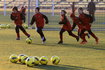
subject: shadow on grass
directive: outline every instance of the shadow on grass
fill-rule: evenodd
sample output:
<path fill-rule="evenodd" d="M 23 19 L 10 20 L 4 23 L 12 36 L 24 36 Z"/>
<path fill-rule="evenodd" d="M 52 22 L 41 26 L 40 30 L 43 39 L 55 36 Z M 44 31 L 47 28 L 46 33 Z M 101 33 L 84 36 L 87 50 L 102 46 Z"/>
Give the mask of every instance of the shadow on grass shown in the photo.
<path fill-rule="evenodd" d="M 69 47 L 73 47 L 82 48 L 86 48 L 98 50 L 105 50 L 105 48 L 100 48 L 93 45 L 83 45 L 79 44 L 81 45 L 75 44 L 77 45 L 73 44 L 61 44 L 64 46 Z"/>
<path fill-rule="evenodd" d="M 97 47 L 93 45 L 89 45 L 85 44 L 86 45 L 76 44 L 65 44 L 67 43 L 63 44 L 51 43 L 42 44 L 40 43 L 38 44 L 32 43 L 32 45 L 44 46 L 55 47 L 73 47 L 82 48 L 86 48 L 98 50 L 105 50 L 105 48 L 100 48 L 102 47 L 98 46 Z"/>
<path fill-rule="evenodd" d="M 33 67 L 34 68 L 35 68 L 47 70 L 97 70 L 95 69 L 88 68 L 76 66 L 64 65 L 41 65 Z"/>

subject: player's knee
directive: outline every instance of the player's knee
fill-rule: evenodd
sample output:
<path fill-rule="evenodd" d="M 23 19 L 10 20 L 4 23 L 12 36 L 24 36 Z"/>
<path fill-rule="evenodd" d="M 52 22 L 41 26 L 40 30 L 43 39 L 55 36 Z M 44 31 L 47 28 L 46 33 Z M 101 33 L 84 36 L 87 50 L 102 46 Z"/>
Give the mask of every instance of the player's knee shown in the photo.
<path fill-rule="evenodd" d="M 41 30 L 38 29 L 37 32 L 40 33 L 41 33 Z"/>
<path fill-rule="evenodd" d="M 92 31 L 88 31 L 90 35 L 91 33 L 92 35 Z"/>
<path fill-rule="evenodd" d="M 63 33 L 64 32 L 60 31 L 59 34 L 62 35 Z"/>
<path fill-rule="evenodd" d="M 19 33 L 19 27 L 17 25 L 15 28 L 16 33 Z"/>
<path fill-rule="evenodd" d="M 16 33 L 19 33 L 19 28 L 15 28 Z"/>
<path fill-rule="evenodd" d="M 72 32 L 70 30 L 69 35 L 72 35 Z"/>

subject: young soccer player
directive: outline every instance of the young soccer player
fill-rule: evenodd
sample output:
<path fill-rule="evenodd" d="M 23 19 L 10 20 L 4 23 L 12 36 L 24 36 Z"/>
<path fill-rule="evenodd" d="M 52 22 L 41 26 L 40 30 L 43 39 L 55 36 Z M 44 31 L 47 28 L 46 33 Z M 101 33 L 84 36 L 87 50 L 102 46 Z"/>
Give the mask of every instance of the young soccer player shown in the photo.
<path fill-rule="evenodd" d="M 88 41 L 85 39 L 85 36 L 88 36 L 89 39 L 91 37 L 89 37 L 88 33 L 81 34 L 83 35 L 81 37 L 80 35 L 81 31 L 85 28 L 82 27 L 84 27 L 82 23 L 79 18 L 80 17 L 76 17 L 75 14 L 76 8 L 75 7 L 75 3 L 73 3 L 72 6 L 72 12 L 70 16 L 73 21 L 72 30 L 76 27 L 77 24 L 78 28 L 78 35 L 83 41 L 79 44 L 84 44 Z"/>
<path fill-rule="evenodd" d="M 32 19 L 30 24 L 33 25 L 35 21 L 36 23 L 36 25 L 37 29 L 36 29 L 40 36 L 42 40 L 42 44 L 43 43 L 47 40 L 46 39 L 44 35 L 42 30 L 44 27 L 45 23 L 48 24 L 49 22 L 47 16 L 43 15 L 45 14 L 40 13 L 40 8 L 38 7 L 36 7 L 35 11 L 35 15 L 33 15 Z M 45 22 L 44 20 L 45 18 Z"/>
<path fill-rule="evenodd" d="M 23 20 L 24 20 L 22 17 L 22 15 L 20 11 L 19 12 L 17 7 L 15 7 L 12 9 L 11 18 L 10 16 L 11 20 L 13 20 L 16 26 L 15 29 L 17 36 L 16 40 L 20 40 L 20 36 L 19 29 L 28 37 L 30 37 L 30 33 L 29 35 L 23 27 L 22 24 L 23 24 Z"/>
<path fill-rule="evenodd" d="M 84 30 L 83 28 L 81 31 L 80 36 L 82 36 L 86 30 L 87 32 L 88 30 L 88 32 L 95 40 L 97 45 L 98 43 L 98 37 L 92 32 L 91 28 L 91 24 L 90 23 L 91 19 L 83 12 L 83 8 L 79 8 L 78 10 L 79 14 L 79 20 L 82 22 Z M 88 41 L 84 41 L 82 43 L 86 42 Z M 85 38 L 84 37 L 84 39 L 85 39 Z"/>
<path fill-rule="evenodd" d="M 74 29 L 77 24 L 78 28 L 78 37 L 80 37 L 83 41 L 79 44 L 83 44 L 87 43 L 87 41 L 85 37 L 86 36 L 88 36 L 89 39 L 91 37 L 87 34 L 89 33 L 83 33 L 81 37 L 80 35 L 81 31 L 85 28 L 84 27 L 80 20 L 79 21 L 79 17 L 77 17 L 76 18 L 75 13 L 73 13 L 69 16 L 72 18 L 73 22 L 72 31 Z M 75 26 L 74 27 L 74 25 L 75 25 Z"/>
<path fill-rule="evenodd" d="M 79 37 L 72 33 L 71 28 L 72 30 L 71 25 L 69 21 L 66 16 L 66 11 L 65 10 L 61 10 L 61 21 L 58 23 L 63 25 L 62 29 L 61 27 L 61 30 L 59 34 L 60 34 L 60 42 L 59 40 L 58 44 L 63 44 L 63 34 L 66 30 L 67 31 L 69 35 L 75 38 L 76 38 L 77 41 L 79 41 Z"/>

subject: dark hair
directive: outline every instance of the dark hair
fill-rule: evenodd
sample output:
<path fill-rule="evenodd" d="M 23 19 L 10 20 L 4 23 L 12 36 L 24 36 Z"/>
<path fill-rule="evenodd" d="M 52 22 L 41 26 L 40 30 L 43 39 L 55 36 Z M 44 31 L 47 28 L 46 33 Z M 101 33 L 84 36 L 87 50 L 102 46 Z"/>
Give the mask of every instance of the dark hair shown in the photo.
<path fill-rule="evenodd" d="M 78 9 L 83 11 L 83 8 L 81 7 Z"/>
<path fill-rule="evenodd" d="M 14 10 L 18 11 L 18 9 L 15 5 L 15 8 L 14 6 L 12 10 Z"/>
<path fill-rule="evenodd" d="M 35 8 L 39 11 L 40 11 L 40 8 L 38 7 Z"/>
<path fill-rule="evenodd" d="M 63 11 L 66 15 L 67 12 L 64 10 L 60 10 Z"/>

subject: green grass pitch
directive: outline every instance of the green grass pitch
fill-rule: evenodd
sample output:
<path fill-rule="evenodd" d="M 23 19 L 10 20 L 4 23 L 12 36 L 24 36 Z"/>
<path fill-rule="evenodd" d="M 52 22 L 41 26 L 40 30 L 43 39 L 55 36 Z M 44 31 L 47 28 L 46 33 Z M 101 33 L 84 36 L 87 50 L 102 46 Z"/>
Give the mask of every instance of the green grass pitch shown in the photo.
<path fill-rule="evenodd" d="M 100 41 L 101 42 L 97 45 L 96 46 L 95 42 L 93 38 L 88 39 L 89 42 L 85 45 L 80 45 L 79 42 L 76 42 L 75 38 L 69 37 L 67 33 L 64 34 L 64 44 L 62 45 L 58 45 L 57 42 L 59 41 L 58 34 L 60 32 L 56 31 L 44 31 L 45 35 L 47 39 L 47 40 L 46 44 L 42 45 L 41 42 L 40 36 L 34 31 L 36 30 L 26 30 L 30 33 L 33 40 L 33 43 L 31 44 L 27 44 L 25 41 L 26 38 L 22 32 L 21 35 L 21 40 L 19 41 L 15 40 L 15 34 L 14 29 L 1 29 L 0 32 L 0 70 L 24 70 L 22 69 L 29 70 L 104 70 L 105 68 L 105 45 L 105 41 L 104 37 L 105 33 L 101 33 L 95 32 L 98 37 L 99 37 Z M 27 67 L 26 65 L 16 64 L 11 63 L 8 59 L 11 54 L 26 54 L 30 56 L 37 56 L 41 57 L 42 56 L 46 56 L 50 59 L 51 56 L 56 55 L 60 57 L 61 59 L 61 61 L 59 65 L 54 65 L 49 61 L 48 65 L 46 66 L 37 66 L 33 68 Z"/>
<path fill-rule="evenodd" d="M 0 29 L 0 70 L 105 70 L 105 31 L 94 31 L 94 32 L 99 38 L 99 44 L 97 45 L 95 44 L 95 40 L 91 37 L 89 40 L 87 37 L 88 43 L 85 45 L 78 44 L 81 42 L 76 42 L 76 40 L 68 35 L 65 31 L 64 36 L 64 44 L 62 45 L 58 45 L 57 43 L 59 40 L 59 31 L 44 31 L 45 35 L 47 39 L 47 40 L 46 44 L 43 45 L 42 46 L 40 37 L 37 32 L 33 29 L 28 29 L 27 31 L 31 34 L 31 38 L 32 38 L 33 42 L 32 44 L 28 44 L 25 42 L 26 38 L 26 37 L 21 31 L 21 40 L 19 41 L 15 40 L 16 38 L 16 36 L 14 28 L 9 29 Z M 59 65 L 54 65 L 49 61 L 48 65 L 46 66 L 36 66 L 32 68 L 25 65 L 18 64 L 14 64 L 8 61 L 10 60 L 8 59 L 11 54 L 25 54 L 31 56 L 37 56 L 41 57 L 42 56 L 46 56 L 50 59 L 51 56 L 56 55 L 60 57 L 61 59 L 61 61 Z M 58 15 L 54 17 L 49 16 L 50 20 L 50 24 L 45 26 L 47 28 L 56 28 L 60 26 L 57 24 L 59 16 Z M 4 17 L 3 15 L 0 15 L 0 24 L 12 24 L 13 27 L 15 27 L 14 26 L 11 21 L 10 22 L 9 16 Z M 92 27 L 99 27 L 98 22 L 102 23 L 105 21 L 103 20 L 104 21 L 99 21 Z M 104 29 L 105 25 L 99 25 L 102 26 Z M 78 33 L 76 32 L 72 32 L 76 34 Z M 105 17 L 105 16 L 101 16 L 104 17 Z"/>

